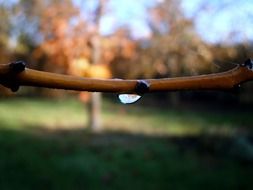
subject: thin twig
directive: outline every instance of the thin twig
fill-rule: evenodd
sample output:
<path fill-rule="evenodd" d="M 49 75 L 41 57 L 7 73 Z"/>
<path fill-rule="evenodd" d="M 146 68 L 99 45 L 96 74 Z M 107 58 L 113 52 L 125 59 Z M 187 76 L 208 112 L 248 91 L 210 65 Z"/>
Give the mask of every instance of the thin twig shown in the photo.
<path fill-rule="evenodd" d="M 195 76 L 184 77 L 168 78 L 156 79 L 134 80 L 106 79 L 96 79 L 79 77 L 39 71 L 26 68 L 24 62 L 18 62 L 5 65 L 0 65 L 0 83 L 14 91 L 18 90 L 19 86 L 32 86 L 50 88 L 72 90 L 83 91 L 98 92 L 121 93 L 134 93 L 141 94 L 149 92 L 177 91 L 184 90 L 226 90 L 234 88 L 240 84 L 253 79 L 253 70 L 252 72 L 253 62 L 250 60 L 246 60 L 243 64 L 239 65 L 235 68 L 228 71 L 219 73 Z"/>

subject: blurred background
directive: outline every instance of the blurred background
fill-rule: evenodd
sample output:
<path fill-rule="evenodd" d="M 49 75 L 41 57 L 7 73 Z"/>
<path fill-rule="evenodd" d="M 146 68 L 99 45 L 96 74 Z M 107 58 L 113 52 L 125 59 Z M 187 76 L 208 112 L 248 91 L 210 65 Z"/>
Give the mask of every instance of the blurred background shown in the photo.
<path fill-rule="evenodd" d="M 134 104 L 128 105 L 121 104 L 116 94 L 106 94 L 46 89 L 31 87 L 22 87 L 16 94 L 1 86 L 0 91 L 0 172 L 0 189 L 157 189 L 252 189 L 253 166 L 252 101 L 253 84 L 249 82 L 237 89 L 224 92 L 202 91 L 194 91 L 147 94 Z M 234 1 L 230 0 L 120 0 L 12 0 L 6 1 L 0 0 L 0 65 L 19 60 L 25 61 L 29 68 L 58 73 L 97 78 L 119 78 L 124 79 L 178 77 L 221 72 L 232 68 L 253 56 L 253 2 L 249 0 Z"/>

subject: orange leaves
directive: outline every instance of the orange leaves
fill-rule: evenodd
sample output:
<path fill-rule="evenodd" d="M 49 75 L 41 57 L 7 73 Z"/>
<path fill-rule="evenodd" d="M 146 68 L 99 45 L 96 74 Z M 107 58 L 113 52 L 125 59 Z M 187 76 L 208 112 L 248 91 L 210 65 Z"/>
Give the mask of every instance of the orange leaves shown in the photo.
<path fill-rule="evenodd" d="M 108 66 L 101 64 L 94 64 L 96 65 L 91 65 L 88 70 L 87 75 L 87 77 L 94 78 L 105 78 L 103 79 L 111 78 L 112 76 L 111 72 Z"/>
<path fill-rule="evenodd" d="M 70 64 L 69 63 L 68 73 L 70 73 L 72 75 L 80 76 L 84 77 L 90 66 L 90 64 L 88 60 L 84 57 L 82 58 L 80 58 L 72 60 Z"/>
<path fill-rule="evenodd" d="M 129 38 L 129 30 L 122 28 L 120 29 L 110 36 L 102 36 L 98 33 L 99 29 L 99 20 L 103 15 L 103 8 L 107 1 L 101 1 L 100 7 L 98 7 L 98 12 L 95 16 L 98 20 L 95 22 L 91 23 L 86 20 L 80 14 L 80 10 L 72 4 L 72 1 L 65 1 L 62 3 L 56 2 L 43 3 L 44 8 L 41 8 L 40 19 L 39 27 L 43 38 L 43 40 L 39 46 L 33 53 L 35 60 L 41 60 L 44 69 L 55 72 L 59 71 L 63 72 L 67 72 L 73 75 L 97 78 L 111 78 L 112 76 L 110 68 L 115 59 L 119 57 L 129 60 L 136 56 L 136 43 Z"/>
<path fill-rule="evenodd" d="M 92 65 L 86 58 L 80 58 L 72 61 L 72 62 L 69 66 L 68 72 L 73 75 L 85 77 L 96 78 L 101 78 L 105 79 L 113 77 L 112 76 L 110 70 L 110 69 L 107 65 L 101 64 L 96 64 Z"/>

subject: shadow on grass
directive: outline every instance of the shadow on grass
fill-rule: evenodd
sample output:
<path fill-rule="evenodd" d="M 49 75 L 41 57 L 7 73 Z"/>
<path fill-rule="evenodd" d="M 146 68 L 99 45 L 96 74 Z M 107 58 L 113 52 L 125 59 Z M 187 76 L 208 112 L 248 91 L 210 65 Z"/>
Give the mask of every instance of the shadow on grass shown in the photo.
<path fill-rule="evenodd" d="M 250 138 L 227 138 L 219 136 L 177 137 L 165 137 L 149 136 L 116 132 L 93 133 L 83 130 L 48 130 L 36 127 L 36 129 L 29 130 L 9 130 L 1 129 L 0 134 L 0 189 L 204 189 L 251 189 L 253 184 L 252 180 L 253 172 L 253 158 L 252 143 Z"/>

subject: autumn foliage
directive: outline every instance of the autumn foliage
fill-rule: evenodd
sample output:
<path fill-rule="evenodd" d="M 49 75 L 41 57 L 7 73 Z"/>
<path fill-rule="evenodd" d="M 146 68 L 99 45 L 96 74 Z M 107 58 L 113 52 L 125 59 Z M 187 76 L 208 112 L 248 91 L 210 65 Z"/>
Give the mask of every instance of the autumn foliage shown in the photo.
<path fill-rule="evenodd" d="M 99 33 L 100 20 L 108 10 L 110 0 L 97 0 L 97 7 L 89 13 L 89 17 L 82 15 L 82 8 L 76 5 L 70 0 L 56 0 L 52 1 L 28 0 L 20 0 L 10 11 L 2 7 L 1 29 L 0 42 L 1 49 L 0 53 L 2 62 L 7 62 L 9 57 L 15 56 L 20 54 L 30 62 L 29 66 L 37 69 L 86 77 L 101 78 L 156 78 L 189 75 L 195 75 L 205 73 L 215 72 L 219 70 L 216 64 L 233 61 L 240 62 L 244 61 L 245 57 L 250 57 L 250 45 L 245 44 L 234 46 L 211 45 L 204 42 L 194 28 L 194 20 L 190 20 L 185 17 L 180 8 L 180 2 L 176 0 L 168 0 L 162 1 L 155 6 L 149 9 L 146 21 L 150 29 L 150 35 L 139 39 L 133 39 L 131 34 L 134 33 L 126 26 L 119 27 L 111 34 L 106 36 Z M 21 23 L 23 27 L 20 34 L 18 45 L 14 53 L 8 50 L 6 43 L 12 25 L 8 25 L 10 19 L 13 15 L 17 17 L 24 18 Z M 23 28 L 30 29 L 28 33 Z"/>

